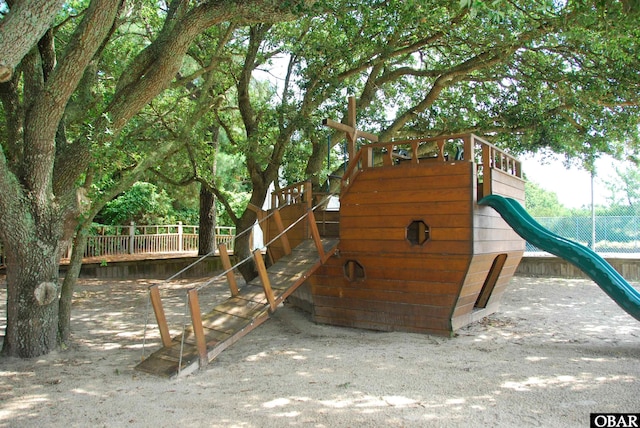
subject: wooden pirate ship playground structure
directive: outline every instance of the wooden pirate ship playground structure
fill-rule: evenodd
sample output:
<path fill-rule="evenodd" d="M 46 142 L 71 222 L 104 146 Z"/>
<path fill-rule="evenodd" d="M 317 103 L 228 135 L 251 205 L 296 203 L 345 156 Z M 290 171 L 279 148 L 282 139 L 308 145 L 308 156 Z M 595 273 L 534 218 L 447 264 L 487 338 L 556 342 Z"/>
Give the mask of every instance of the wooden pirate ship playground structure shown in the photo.
<path fill-rule="evenodd" d="M 145 358 L 136 368 L 142 371 L 168 377 L 189 373 L 205 365 L 225 349 L 266 320 L 285 299 L 308 310 L 316 323 L 388 331 L 400 331 L 447 335 L 496 311 L 504 291 L 523 255 L 527 233 L 542 234 L 529 223 L 515 225 L 505 214 L 517 211 L 510 204 L 524 201 L 524 185 L 521 162 L 474 134 L 456 135 L 388 142 L 376 142 L 376 136 L 355 130 L 355 105 L 350 101 L 348 125 L 326 120 L 327 125 L 346 132 L 351 158 L 340 184 L 339 209 L 329 210 L 326 195 L 313 195 L 310 183 L 300 183 L 280 190 L 272 195 L 272 208 L 267 211 L 256 209 L 266 244 L 266 252 L 257 249 L 252 256 L 260 275 L 242 286 L 236 282 L 234 271 L 244 260 L 233 266 L 224 246 L 219 248 L 230 290 L 229 298 L 211 308 L 200 308 L 197 287 L 187 291 L 190 321 L 174 339 L 170 335 L 161 299 L 161 285 L 150 286 L 150 300 L 160 332 L 162 347 Z M 640 298 L 622 286 L 613 286 L 614 299 L 640 320 Z M 363 136 L 372 142 L 355 151 L 356 139 Z M 510 202 L 502 207 L 491 198 Z M 516 214 L 517 220 L 526 219 L 526 214 Z M 631 300 L 627 308 L 620 300 Z M 548 238 L 539 247 L 556 239 Z"/>

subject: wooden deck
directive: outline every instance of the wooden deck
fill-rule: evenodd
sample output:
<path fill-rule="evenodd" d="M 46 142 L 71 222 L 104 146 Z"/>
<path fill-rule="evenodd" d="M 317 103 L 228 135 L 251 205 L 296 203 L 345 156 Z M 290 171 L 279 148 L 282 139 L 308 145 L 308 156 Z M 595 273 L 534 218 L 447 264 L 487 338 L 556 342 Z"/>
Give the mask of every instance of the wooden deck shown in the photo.
<path fill-rule="evenodd" d="M 268 319 L 273 310 L 304 282 L 336 249 L 338 239 L 323 238 L 324 260 L 320 256 L 313 239 L 305 240 L 293 250 L 291 254 L 284 256 L 267 269 L 266 273 L 273 295 L 273 302 L 269 302 L 262 280 L 258 277 L 239 289 L 238 294 L 217 305 L 202 317 L 202 324 L 206 346 L 206 361 L 202 361 L 197 344 L 196 336 L 191 325 L 184 333 L 184 338 L 180 335 L 172 339 L 170 346 L 165 346 L 152 354 L 136 366 L 137 370 L 156 375 L 170 378 L 191 373 L 214 358 L 227 348 Z"/>

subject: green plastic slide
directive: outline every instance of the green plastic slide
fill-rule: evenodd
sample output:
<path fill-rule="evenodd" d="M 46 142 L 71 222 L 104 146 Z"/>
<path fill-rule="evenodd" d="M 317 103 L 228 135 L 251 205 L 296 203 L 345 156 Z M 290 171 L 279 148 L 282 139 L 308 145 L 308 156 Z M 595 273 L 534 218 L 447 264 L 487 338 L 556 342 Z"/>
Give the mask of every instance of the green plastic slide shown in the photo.
<path fill-rule="evenodd" d="M 531 217 L 518 201 L 496 195 L 491 195 L 482 199 L 478 204 L 489 206 L 495 209 L 512 228 L 519 235 L 533 245 L 543 250 L 569 261 L 584 272 L 595 282 L 623 309 L 640 322 L 640 292 L 628 283 L 609 263 L 589 248 L 552 233 L 543 227 Z"/>

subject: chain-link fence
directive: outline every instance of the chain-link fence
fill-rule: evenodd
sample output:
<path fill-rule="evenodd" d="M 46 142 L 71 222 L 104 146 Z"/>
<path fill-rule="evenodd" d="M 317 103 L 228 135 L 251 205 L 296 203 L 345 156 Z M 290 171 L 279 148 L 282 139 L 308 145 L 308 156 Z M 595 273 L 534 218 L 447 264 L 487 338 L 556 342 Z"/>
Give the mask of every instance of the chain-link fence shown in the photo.
<path fill-rule="evenodd" d="M 602 216 L 588 217 L 577 216 L 573 217 L 539 217 L 535 218 L 538 223 L 553 233 L 586 246 L 599 253 L 620 254 L 640 253 L 640 216 Z M 527 242 L 526 251 L 531 252 L 541 251 Z"/>

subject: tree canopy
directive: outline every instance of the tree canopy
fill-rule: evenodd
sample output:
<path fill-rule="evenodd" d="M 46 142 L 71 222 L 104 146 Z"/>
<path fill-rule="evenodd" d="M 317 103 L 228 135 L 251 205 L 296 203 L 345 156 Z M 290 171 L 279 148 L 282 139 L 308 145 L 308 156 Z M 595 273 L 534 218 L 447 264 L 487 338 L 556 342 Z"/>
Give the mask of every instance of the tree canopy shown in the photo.
<path fill-rule="evenodd" d="M 0 178 L 0 238 L 7 252 L 8 322 L 4 353 L 34 357 L 68 338 L 70 303 L 77 263 L 60 286 L 57 270 L 61 240 L 74 238 L 79 248 L 87 226 L 104 205 L 143 177 L 155 177 L 173 185 L 197 183 L 216 196 L 240 231 L 254 223 L 255 212 L 238 207 L 232 192 L 248 192 L 247 202 L 261 207 L 270 183 L 309 177 L 317 187 L 341 160 L 337 152 L 328 152 L 327 135 L 335 146 L 343 137 L 320 126 L 323 118 L 344 119 L 346 94 L 357 97 L 359 128 L 379 134 L 381 140 L 472 131 L 515 153 L 546 148 L 588 161 L 601 152 L 637 157 L 640 75 L 638 12 L 632 1 L 437 1 L 275 0 L 217 1 L 78 0 L 62 2 L 40 0 L 32 2 L 8 1 L 0 3 Z M 234 169 L 216 165 L 222 160 L 233 160 Z M 246 251 L 248 243 L 239 243 L 235 251 Z M 25 23 L 25 7 L 33 20 Z"/>
<path fill-rule="evenodd" d="M 616 177 L 611 180 L 605 182 L 610 194 L 609 202 L 619 212 L 623 212 L 628 215 L 638 215 L 640 212 L 640 173 L 637 168 L 637 165 L 633 163 L 627 163 L 626 165 L 622 165 L 615 167 Z"/>

